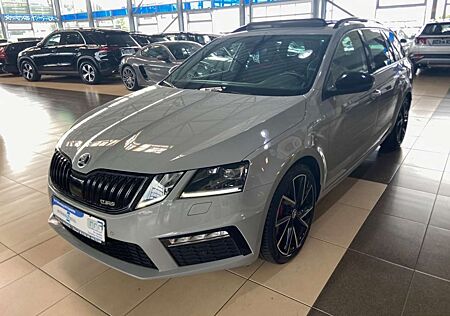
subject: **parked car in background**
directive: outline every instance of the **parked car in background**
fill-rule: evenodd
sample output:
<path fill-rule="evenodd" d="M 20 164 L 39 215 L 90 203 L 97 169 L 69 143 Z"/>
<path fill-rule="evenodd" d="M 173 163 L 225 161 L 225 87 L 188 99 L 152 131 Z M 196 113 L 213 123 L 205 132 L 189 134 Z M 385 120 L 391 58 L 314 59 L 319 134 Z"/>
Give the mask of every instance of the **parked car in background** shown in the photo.
<path fill-rule="evenodd" d="M 18 57 L 17 65 L 23 77 L 29 81 L 36 81 L 40 79 L 42 75 L 50 74 L 57 75 L 71 75 L 78 74 L 84 83 L 91 84 L 98 83 L 102 77 L 111 75 L 117 71 L 122 57 L 133 54 L 140 48 L 134 40 L 126 31 L 99 29 L 74 29 L 70 30 L 56 31 L 45 38 L 42 42 L 21 52 Z"/>
<path fill-rule="evenodd" d="M 0 44 L 0 71 L 13 74 L 18 75 L 20 72 L 17 65 L 17 59 L 20 52 L 25 49 L 34 46 L 41 41 L 35 39 L 35 40 L 26 41 L 10 42 Z"/>
<path fill-rule="evenodd" d="M 202 47 L 201 45 L 195 42 L 183 41 L 167 41 L 165 42 L 160 42 L 149 45 L 140 50 L 134 55 L 123 58 L 120 67 L 120 72 L 123 83 L 128 90 L 136 90 L 141 87 L 150 85 L 158 82 L 165 78 L 169 73 L 170 69 L 179 65 L 186 59 Z"/>
<path fill-rule="evenodd" d="M 442 22 L 432 22 L 425 24 L 416 36 L 413 44 L 410 49 L 409 54 L 410 58 L 413 63 L 415 71 L 416 69 L 428 67 L 446 67 L 450 66 L 450 21 L 444 21 Z"/>
<path fill-rule="evenodd" d="M 59 140 L 49 168 L 49 192 L 52 208 L 48 223 L 64 238 L 77 248 L 112 267 L 140 278 L 158 278 L 227 269 L 250 264 L 260 256 L 271 262 L 283 264 L 296 257 L 304 245 L 313 222 L 316 203 L 342 181 L 381 144 L 382 150 L 397 150 L 405 137 L 412 94 L 409 60 L 403 55 L 398 38 L 380 24 L 353 18 L 334 23 L 318 19 L 272 21 L 251 23 L 207 45 L 190 57 L 160 83 L 106 104 L 85 115 Z M 224 51 L 229 51 L 231 62 L 227 69 L 211 67 L 207 73 L 199 72 L 212 56 L 225 56 Z"/>
<path fill-rule="evenodd" d="M 193 41 L 198 43 L 202 45 L 205 45 L 210 42 L 214 39 L 218 37 L 214 35 L 196 33 L 190 32 L 177 32 L 175 33 L 162 33 L 164 34 L 161 34 L 170 40 L 178 40 Z"/>
<path fill-rule="evenodd" d="M 414 42 L 414 39 L 417 33 L 420 29 L 421 28 L 409 27 L 406 27 L 402 28 L 395 28 L 393 29 L 399 39 L 402 46 L 406 53 L 409 54 L 409 51 Z"/>
<path fill-rule="evenodd" d="M 158 35 L 150 35 L 139 33 L 130 33 L 131 37 L 142 47 L 157 42 L 167 41 L 170 40 L 165 37 L 166 36 Z"/>

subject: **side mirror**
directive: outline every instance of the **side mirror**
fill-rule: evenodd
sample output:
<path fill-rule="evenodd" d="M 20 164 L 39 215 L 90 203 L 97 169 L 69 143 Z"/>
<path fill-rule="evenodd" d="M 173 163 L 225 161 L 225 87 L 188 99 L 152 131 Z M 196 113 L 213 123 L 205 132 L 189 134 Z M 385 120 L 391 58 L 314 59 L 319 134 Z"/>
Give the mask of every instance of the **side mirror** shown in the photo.
<path fill-rule="evenodd" d="M 335 84 L 335 89 L 326 92 L 328 97 L 337 95 L 341 95 L 357 93 L 364 92 L 370 90 L 373 86 L 375 80 L 373 76 L 367 73 L 359 72 L 349 72 L 341 75 L 337 80 Z"/>
<path fill-rule="evenodd" d="M 407 40 L 405 38 L 401 38 L 403 39 L 400 39 L 400 43 L 405 44 L 407 43 Z"/>
<path fill-rule="evenodd" d="M 158 55 L 156 58 L 159 60 L 166 62 L 170 62 L 170 59 L 168 55 Z"/>

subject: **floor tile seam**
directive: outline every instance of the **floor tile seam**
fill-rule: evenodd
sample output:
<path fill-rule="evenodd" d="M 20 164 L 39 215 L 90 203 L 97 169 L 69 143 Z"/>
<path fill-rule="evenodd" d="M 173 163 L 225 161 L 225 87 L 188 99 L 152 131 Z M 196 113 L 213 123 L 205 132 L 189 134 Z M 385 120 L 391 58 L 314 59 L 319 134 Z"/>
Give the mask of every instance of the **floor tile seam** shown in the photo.
<path fill-rule="evenodd" d="M 384 216 L 390 216 L 399 219 L 405 220 L 411 223 L 421 224 L 422 225 L 426 227 L 430 217 L 431 217 L 432 209 L 431 210 L 431 211 L 427 218 L 427 222 L 422 222 L 412 219 L 404 217 L 399 215 L 386 213 L 383 210 L 391 211 L 394 212 L 394 210 L 386 208 L 386 209 L 377 210 Z M 377 216 L 378 215 L 377 213 L 373 213 L 373 216 Z"/>
<path fill-rule="evenodd" d="M 220 312 L 226 305 L 238 292 L 242 287 L 249 282 L 251 282 L 250 279 L 245 279 L 245 280 L 238 288 L 225 302 L 225 303 L 221 305 L 221 306 L 214 314 L 214 316 L 217 316 Z"/>
<path fill-rule="evenodd" d="M 264 284 L 253 279 L 250 279 L 245 282 L 253 283 L 255 285 L 260 286 L 270 291 L 278 294 L 283 296 L 284 297 L 296 302 L 306 306 L 306 307 L 313 308 L 314 304 L 311 304 L 311 305 L 299 299 L 293 297 L 281 291 Z M 327 281 L 322 288 L 319 293 L 319 296 L 321 292 L 322 292 L 326 285 L 328 281 L 327 279 Z M 334 272 L 330 274 L 330 277 L 335 272 L 333 271 Z"/>
<path fill-rule="evenodd" d="M 95 280 L 99 278 L 101 275 L 114 268 L 109 268 L 98 275 L 92 280 L 83 285 L 77 289 L 72 291 L 74 292 L 79 296 L 90 303 L 92 305 L 96 307 L 105 313 L 109 315 L 111 314 L 109 313 L 108 313 L 99 306 L 98 306 L 93 302 L 86 296 L 79 292 L 80 290 L 90 284 Z M 149 297 L 157 291 L 171 279 L 169 278 L 160 285 L 155 289 L 146 295 L 140 300 L 134 304 L 132 305 L 134 306 L 130 307 L 128 311 L 124 312 L 123 316 L 128 314 L 139 305 Z"/>
<path fill-rule="evenodd" d="M 171 278 L 170 278 L 165 281 L 152 292 L 147 295 L 138 303 L 132 308 L 124 314 L 124 316 L 128 315 L 134 310 L 137 308 L 150 297 L 156 293 L 164 286 L 173 279 Z"/>
<path fill-rule="evenodd" d="M 36 271 L 37 270 L 34 264 L 32 270 L 28 272 L 21 276 L 20 277 L 8 282 L 7 283 L 0 286 L 0 290 L 22 279 L 28 275 Z M 21 257 L 19 258 L 24 259 L 18 254 L 17 254 L 12 257 L 9 258 L 1 263 L 2 264 L 9 260 L 10 260 L 16 257 Z"/>
<path fill-rule="evenodd" d="M 19 182 L 18 181 L 14 179 L 9 177 L 9 175 L 1 175 L 11 181 L 15 182 L 17 184 L 22 185 L 37 192 L 41 194 L 46 195 L 46 194 L 38 190 L 23 183 Z"/>
<path fill-rule="evenodd" d="M 18 254 L 22 259 L 26 261 L 30 264 L 35 267 L 35 270 L 32 271 L 40 270 L 39 271 L 44 274 L 51 279 L 55 281 L 60 285 L 67 289 L 70 292 L 58 301 L 58 302 L 63 300 L 67 297 L 72 293 L 76 295 L 80 298 L 92 305 L 106 314 L 111 315 L 105 311 L 98 306 L 89 301 L 88 301 L 76 292 L 77 291 L 70 288 L 70 287 L 62 282 L 40 267 L 39 267 L 29 260 L 21 255 L 22 254 Z M 46 310 L 51 307 L 50 305 L 49 307 L 44 310 Z M 41 314 L 45 311 L 41 311 L 40 314 Z M 55 303 L 51 306 L 55 305 L 57 302 Z M 14 281 L 15 282 L 18 280 Z"/>
<path fill-rule="evenodd" d="M 242 275 L 236 272 L 232 271 L 232 269 L 227 269 L 225 270 L 235 275 L 245 279 L 247 280 L 249 279 L 261 268 L 265 261 L 262 261 L 260 265 L 247 277 L 245 277 Z"/>

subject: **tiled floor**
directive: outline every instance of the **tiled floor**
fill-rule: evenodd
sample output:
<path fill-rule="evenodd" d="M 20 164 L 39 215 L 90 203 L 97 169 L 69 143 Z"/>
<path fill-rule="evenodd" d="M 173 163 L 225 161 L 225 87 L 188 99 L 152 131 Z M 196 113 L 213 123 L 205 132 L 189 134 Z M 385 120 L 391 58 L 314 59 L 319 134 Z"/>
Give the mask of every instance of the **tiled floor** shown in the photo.
<path fill-rule="evenodd" d="M 52 77 L 35 84 L 26 83 L 20 78 L 0 77 L 0 315 L 196 315 L 450 315 L 450 142 L 448 138 L 450 131 L 450 72 L 434 71 L 421 74 L 415 82 L 414 97 L 409 129 L 402 150 L 391 154 L 374 153 L 348 178 L 319 203 L 311 234 L 299 256 L 286 265 L 275 265 L 259 260 L 249 267 L 179 278 L 142 281 L 113 270 L 79 252 L 56 235 L 47 224 L 49 209 L 46 185 L 49 160 L 57 139 L 78 117 L 95 107 L 127 92 L 116 82 L 91 87 L 80 84 L 74 79 L 58 80 Z"/>

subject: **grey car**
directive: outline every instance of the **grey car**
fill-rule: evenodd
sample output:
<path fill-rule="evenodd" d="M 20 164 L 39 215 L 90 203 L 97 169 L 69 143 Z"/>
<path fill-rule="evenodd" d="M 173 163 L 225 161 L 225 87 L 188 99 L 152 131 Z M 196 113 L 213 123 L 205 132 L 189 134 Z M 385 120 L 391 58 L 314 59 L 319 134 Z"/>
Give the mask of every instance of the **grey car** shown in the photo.
<path fill-rule="evenodd" d="M 349 174 L 378 146 L 387 151 L 399 149 L 405 134 L 411 100 L 411 65 L 403 54 L 398 39 L 380 24 L 357 19 L 348 19 L 335 23 L 317 19 L 252 23 L 210 43 L 188 59 L 160 83 L 114 100 L 81 117 L 60 139 L 51 162 L 49 178 L 49 190 L 52 207 L 49 223 L 59 234 L 76 247 L 105 264 L 139 278 L 153 278 L 182 275 L 248 265 L 260 256 L 269 261 L 281 264 L 289 261 L 299 253 L 311 227 L 316 203 Z"/>
<path fill-rule="evenodd" d="M 133 91 L 137 90 L 142 87 L 154 84 L 165 78 L 169 73 L 170 69 L 179 65 L 186 59 L 202 47 L 200 44 L 188 41 L 165 41 L 151 44 L 143 48 L 134 54 L 123 58 L 119 67 L 119 72 L 121 75 L 122 81 L 127 89 Z"/>

